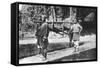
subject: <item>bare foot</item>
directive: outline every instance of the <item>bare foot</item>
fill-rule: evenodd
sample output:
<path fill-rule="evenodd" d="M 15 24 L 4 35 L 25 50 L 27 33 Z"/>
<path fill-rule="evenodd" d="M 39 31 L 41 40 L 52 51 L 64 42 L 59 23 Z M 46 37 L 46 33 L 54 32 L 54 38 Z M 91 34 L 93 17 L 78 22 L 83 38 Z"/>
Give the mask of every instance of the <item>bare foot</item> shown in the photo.
<path fill-rule="evenodd" d="M 43 57 L 42 61 L 48 61 L 46 60 L 48 59 Z"/>

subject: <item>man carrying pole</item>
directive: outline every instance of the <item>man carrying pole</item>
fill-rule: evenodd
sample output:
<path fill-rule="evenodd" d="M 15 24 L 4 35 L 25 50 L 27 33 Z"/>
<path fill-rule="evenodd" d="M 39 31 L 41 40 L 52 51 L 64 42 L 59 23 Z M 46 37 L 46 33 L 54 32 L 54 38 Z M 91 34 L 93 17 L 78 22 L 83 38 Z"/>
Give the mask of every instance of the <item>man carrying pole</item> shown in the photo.
<path fill-rule="evenodd" d="M 73 34 L 71 36 L 72 40 L 72 44 L 73 43 L 75 48 L 75 52 L 77 52 L 79 47 L 80 35 L 81 32 L 83 28 L 82 27 L 76 19 L 74 19 L 74 21 L 72 25 L 71 26 L 69 33 Z"/>
<path fill-rule="evenodd" d="M 47 58 L 47 52 L 48 40 L 49 30 L 48 23 L 46 21 L 46 17 L 42 17 L 42 22 L 40 26 L 39 25 L 38 29 L 36 33 L 37 41 L 38 48 L 40 49 L 40 53 L 43 55 L 44 59 L 42 60 L 46 60 Z"/>

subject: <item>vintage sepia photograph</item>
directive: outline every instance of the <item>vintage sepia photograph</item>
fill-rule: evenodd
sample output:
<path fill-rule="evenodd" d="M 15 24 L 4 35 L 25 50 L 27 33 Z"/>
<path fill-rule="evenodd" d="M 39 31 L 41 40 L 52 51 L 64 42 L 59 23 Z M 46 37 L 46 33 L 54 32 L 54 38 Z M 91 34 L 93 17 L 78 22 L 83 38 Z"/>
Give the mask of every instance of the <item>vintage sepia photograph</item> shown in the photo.
<path fill-rule="evenodd" d="M 96 61 L 97 59 L 97 9 L 96 7 L 86 6 L 78 6 L 62 5 L 44 4 L 19 4 L 18 11 L 18 33 L 19 34 L 18 39 L 18 51 L 19 64 L 26 64 L 45 63 L 57 63 L 68 62 L 87 61 Z"/>

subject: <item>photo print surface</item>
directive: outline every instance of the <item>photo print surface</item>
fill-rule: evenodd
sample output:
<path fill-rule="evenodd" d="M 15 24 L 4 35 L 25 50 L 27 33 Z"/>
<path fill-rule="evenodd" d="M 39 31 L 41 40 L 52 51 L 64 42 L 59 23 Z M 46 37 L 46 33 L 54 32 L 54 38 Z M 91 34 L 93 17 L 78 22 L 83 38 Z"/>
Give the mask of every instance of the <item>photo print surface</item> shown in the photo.
<path fill-rule="evenodd" d="M 97 30 L 97 10 L 96 8 L 88 7 L 67 6 L 53 5 L 29 4 L 19 4 L 19 42 L 19 60 L 19 64 L 23 64 L 38 63 L 45 63 L 60 62 L 81 61 L 96 60 L 97 58 L 96 53 L 97 55 L 97 48 L 96 44 Z"/>

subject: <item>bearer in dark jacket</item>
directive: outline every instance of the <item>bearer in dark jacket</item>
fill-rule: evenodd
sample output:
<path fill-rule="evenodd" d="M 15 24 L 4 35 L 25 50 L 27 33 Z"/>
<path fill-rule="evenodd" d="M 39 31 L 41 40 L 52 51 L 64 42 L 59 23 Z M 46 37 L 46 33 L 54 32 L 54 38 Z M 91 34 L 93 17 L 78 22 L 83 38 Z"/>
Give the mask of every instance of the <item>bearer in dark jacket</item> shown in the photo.
<path fill-rule="evenodd" d="M 43 18 L 43 22 L 40 24 L 38 24 L 36 35 L 37 39 L 37 43 L 39 50 L 40 48 L 40 53 L 42 53 L 42 54 L 45 60 L 46 58 L 47 60 L 47 49 L 48 43 L 49 29 L 47 21 L 46 23 L 46 18 Z"/>

